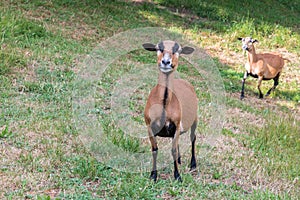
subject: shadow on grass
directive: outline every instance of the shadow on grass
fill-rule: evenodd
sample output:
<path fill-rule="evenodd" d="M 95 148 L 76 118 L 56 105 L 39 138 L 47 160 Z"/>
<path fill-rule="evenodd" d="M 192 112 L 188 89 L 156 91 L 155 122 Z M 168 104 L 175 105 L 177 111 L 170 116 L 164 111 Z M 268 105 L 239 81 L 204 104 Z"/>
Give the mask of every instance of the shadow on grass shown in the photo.
<path fill-rule="evenodd" d="M 163 0 L 159 1 L 162 5 L 169 6 L 171 5 L 181 10 L 187 9 L 191 11 L 198 16 L 222 23 L 238 22 L 246 18 L 253 19 L 256 23 L 261 24 L 265 24 L 267 23 L 274 26 L 279 25 L 286 27 L 291 28 L 299 33 L 300 0 L 292 1 L 283 0 L 277 1 L 278 0 L 264 1 L 257 1 L 253 0 L 247 1 L 243 1 L 233 0 L 229 1 L 207 0 L 199 0 L 193 1 L 185 0 L 181 1 L 177 0 Z M 217 31 L 226 31 L 226 29 L 221 29 Z M 267 31 L 262 29 L 261 31 Z M 267 37 L 268 32 L 266 32 Z"/>
<path fill-rule="evenodd" d="M 278 97 L 282 98 L 286 100 L 293 101 L 300 104 L 300 92 L 295 90 L 291 91 L 292 90 L 287 91 L 289 90 L 284 90 L 276 89 L 275 94 L 276 92 L 276 96 L 280 96 Z"/>
<path fill-rule="evenodd" d="M 16 39 L 31 38 L 29 47 L 27 43 L 19 40 L 20 45 L 30 49 L 38 48 L 41 43 L 48 45 L 53 43 L 47 42 L 56 37 L 72 37 L 70 36 L 62 36 L 55 33 L 48 33 L 50 30 L 41 27 L 41 23 L 46 27 L 53 22 L 63 25 L 60 26 L 62 33 L 66 29 L 70 29 L 76 31 L 77 26 L 75 22 L 80 20 L 79 24 L 87 25 L 95 29 L 95 40 L 89 38 L 85 38 L 90 41 L 82 44 L 93 47 L 97 41 L 119 32 L 134 28 L 156 26 L 192 27 L 194 24 L 203 27 L 207 26 L 217 31 L 226 31 L 228 27 L 229 22 L 238 21 L 245 17 L 250 17 L 262 23 L 266 22 L 299 28 L 298 18 L 292 19 L 286 16 L 298 14 L 300 11 L 299 1 L 290 2 L 282 0 L 281 3 L 269 10 L 268 4 L 264 2 L 254 2 L 253 0 L 246 2 L 237 1 L 221 2 L 215 0 L 211 1 L 202 1 L 198 0 L 191 3 L 190 1 L 166 0 L 159 1 L 161 5 L 173 6 L 173 8 L 166 9 L 161 7 L 154 3 L 141 1 L 114 1 L 110 2 L 102 0 L 71 1 L 69 0 L 54 0 L 50 2 L 40 0 L 36 1 L 28 1 L 20 3 L 16 2 L 11 2 L 12 5 L 17 5 L 23 10 L 36 10 L 36 14 L 42 14 L 38 12 L 49 10 L 50 14 L 39 18 L 40 21 L 31 20 L 30 22 L 22 23 L 9 31 L 14 34 L 2 36 L 3 42 L 8 43 Z M 225 87 L 227 92 L 240 92 L 241 88 L 241 81 L 243 74 L 235 71 L 228 66 L 218 65 L 221 75 L 224 80 Z M 65 42 L 56 43 L 58 49 L 68 49 L 59 53 L 65 52 L 67 58 L 61 61 L 72 60 L 72 53 L 74 57 L 80 51 L 76 48 L 72 45 Z M 299 101 L 299 94 L 295 91 L 281 91 L 279 87 L 279 96 L 292 101 Z M 255 83 L 249 78 L 246 83 L 246 91 L 247 95 L 256 95 L 257 91 L 255 87 L 249 87 L 249 83 Z M 194 13 L 199 17 L 204 17 L 207 19 L 191 20 L 191 15 L 178 15 L 181 14 L 190 14 Z M 10 66 L 14 67 L 18 63 L 17 54 L 14 54 Z M 10 24 L 2 22 L 0 25 L 6 31 Z M 9 73 L 10 68 L 3 68 L 0 74 L 5 74 Z M 280 12 L 286 15 L 279 15 L 273 14 Z M 27 60 L 20 64 L 26 65 Z M 267 33 L 269 34 L 267 30 L 261 30 Z M 54 49 L 51 54 L 55 53 Z M 0 55 L 5 55 L 5 52 Z M 216 60 L 217 64 L 220 61 Z M 45 36 L 51 35 L 51 37 Z"/>

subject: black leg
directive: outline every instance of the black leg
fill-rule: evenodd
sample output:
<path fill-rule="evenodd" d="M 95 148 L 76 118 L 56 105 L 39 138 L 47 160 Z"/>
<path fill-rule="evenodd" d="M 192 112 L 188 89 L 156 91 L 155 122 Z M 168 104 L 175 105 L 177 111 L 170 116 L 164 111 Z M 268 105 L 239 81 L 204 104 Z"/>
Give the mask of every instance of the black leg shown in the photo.
<path fill-rule="evenodd" d="M 244 76 L 242 80 L 242 87 L 240 99 L 242 100 L 244 97 L 244 88 L 245 82 L 248 76 L 249 75 L 247 71 L 244 73 Z"/>
<path fill-rule="evenodd" d="M 192 170 L 196 169 L 197 164 L 196 166 L 195 148 L 195 144 L 196 138 L 195 132 L 197 125 L 197 121 L 195 121 L 191 128 L 191 132 L 190 139 L 192 144 L 191 155 L 192 153 L 190 167 L 190 171 L 194 171 Z"/>
<path fill-rule="evenodd" d="M 181 179 L 178 168 L 178 141 L 180 133 L 179 129 L 178 131 L 177 129 L 176 132 L 172 142 L 172 150 L 171 150 L 173 158 L 174 164 L 174 176 L 175 180 L 177 180 L 181 182 Z"/>
<path fill-rule="evenodd" d="M 178 146 L 178 164 L 181 164 L 181 157 L 179 149 L 179 144 Z"/>
<path fill-rule="evenodd" d="M 274 80 L 274 84 L 272 88 L 270 88 L 266 94 L 266 96 L 269 96 L 272 91 L 274 91 L 279 83 L 279 81 L 280 73 L 278 73 L 274 79 L 272 80 Z"/>
<path fill-rule="evenodd" d="M 156 182 L 157 178 L 157 172 L 156 165 L 158 150 L 156 139 L 156 137 L 152 137 L 154 136 L 150 137 L 150 140 L 152 148 L 152 153 L 153 161 L 152 165 L 153 164 L 151 173 L 150 178 L 152 180 Z"/>
<path fill-rule="evenodd" d="M 190 166 L 190 171 L 192 171 L 192 170 L 196 169 L 196 165 L 195 152 L 195 146 L 196 136 L 192 142 L 192 154 Z"/>
<path fill-rule="evenodd" d="M 258 78 L 258 86 L 257 86 L 259 93 L 259 99 L 262 99 L 263 97 L 263 95 L 260 88 L 263 78 L 264 77 L 260 76 Z"/>
<path fill-rule="evenodd" d="M 156 182 L 157 180 L 157 175 L 156 162 L 158 150 L 158 148 L 154 148 L 156 149 L 152 149 L 153 163 L 153 168 L 151 172 L 150 179 Z"/>
<path fill-rule="evenodd" d="M 150 179 L 154 181 L 155 183 L 157 180 L 157 170 L 153 170 L 155 171 L 151 171 Z"/>
<path fill-rule="evenodd" d="M 178 170 L 178 166 L 175 160 L 174 163 L 174 176 L 175 180 L 176 180 L 180 182 L 182 182 L 182 180 Z"/>

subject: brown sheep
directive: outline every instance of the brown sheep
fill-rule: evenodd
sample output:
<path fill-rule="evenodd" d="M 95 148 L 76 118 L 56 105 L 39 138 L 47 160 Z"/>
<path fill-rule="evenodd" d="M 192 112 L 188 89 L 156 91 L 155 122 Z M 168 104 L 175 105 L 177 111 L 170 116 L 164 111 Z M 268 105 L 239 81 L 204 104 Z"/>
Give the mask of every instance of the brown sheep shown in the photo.
<path fill-rule="evenodd" d="M 145 107 L 144 114 L 145 121 L 148 129 L 148 133 L 152 148 L 153 161 L 153 165 L 150 178 L 155 181 L 157 180 L 157 172 L 156 163 L 158 148 L 156 136 L 172 138 L 172 154 L 174 162 L 174 175 L 175 179 L 181 181 L 181 179 L 178 168 L 178 164 L 180 164 L 180 156 L 178 143 L 179 135 L 191 129 L 191 133 L 190 137 L 192 144 L 192 154 L 190 166 L 192 170 L 196 168 L 195 149 L 195 142 L 196 138 L 195 134 L 195 130 L 197 126 L 197 106 L 198 102 L 196 94 L 192 85 L 186 81 L 181 79 L 174 79 L 174 73 L 178 66 L 178 62 L 179 54 L 190 54 L 195 50 L 190 47 L 185 47 L 181 48 L 179 44 L 173 41 L 163 41 L 156 45 L 148 43 L 143 44 L 144 49 L 157 52 L 157 61 L 159 72 L 158 83 L 151 91 Z"/>
<path fill-rule="evenodd" d="M 258 78 L 258 83 L 257 87 L 259 92 L 259 98 L 263 98 L 263 95 L 260 88 L 262 80 L 269 80 L 273 79 L 274 80 L 274 84 L 272 88 L 270 88 L 266 94 L 266 96 L 270 95 L 271 92 L 275 89 L 279 82 L 279 78 L 281 74 L 284 64 L 284 60 L 289 60 L 284 58 L 283 58 L 281 54 L 275 53 L 268 53 L 256 54 L 254 44 L 257 40 L 250 37 L 245 37 L 247 38 L 239 38 L 237 39 L 242 41 L 242 48 L 247 51 L 247 61 L 245 65 L 246 71 L 243 78 L 242 83 L 242 87 L 241 94 L 240 98 L 243 99 L 244 97 L 244 86 L 246 78 L 250 75 L 251 76 L 255 78 Z"/>

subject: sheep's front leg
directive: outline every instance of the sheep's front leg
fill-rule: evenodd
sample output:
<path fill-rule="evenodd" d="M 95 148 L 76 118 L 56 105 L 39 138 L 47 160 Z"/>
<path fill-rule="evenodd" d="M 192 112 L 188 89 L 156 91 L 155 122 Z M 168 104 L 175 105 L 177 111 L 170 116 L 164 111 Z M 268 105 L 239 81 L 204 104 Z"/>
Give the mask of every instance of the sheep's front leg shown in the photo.
<path fill-rule="evenodd" d="M 242 82 L 242 87 L 240 99 L 242 100 L 244 97 L 244 88 L 245 82 L 249 74 L 247 71 L 244 73 L 244 76 Z"/>
<path fill-rule="evenodd" d="M 177 127 L 172 143 L 172 153 L 174 164 L 174 176 L 175 180 L 177 180 L 181 182 L 182 181 L 181 177 L 179 173 L 178 166 L 178 158 L 179 154 L 178 149 L 178 143 L 180 132 L 180 131 Z"/>
<path fill-rule="evenodd" d="M 178 147 L 178 164 L 181 164 L 181 157 L 179 147 L 179 143 L 177 149 Z"/>
<path fill-rule="evenodd" d="M 157 160 L 158 148 L 157 144 L 156 137 L 151 134 L 152 132 L 151 130 L 147 130 L 149 131 L 149 137 L 152 149 L 153 164 L 151 173 L 150 178 L 151 179 L 154 181 L 158 180 L 157 179 L 157 163 L 156 165 Z"/>
<path fill-rule="evenodd" d="M 263 78 L 263 76 L 259 76 L 258 79 L 258 83 L 257 88 L 259 92 L 259 98 L 262 99 L 263 97 L 263 95 L 260 88 Z"/>

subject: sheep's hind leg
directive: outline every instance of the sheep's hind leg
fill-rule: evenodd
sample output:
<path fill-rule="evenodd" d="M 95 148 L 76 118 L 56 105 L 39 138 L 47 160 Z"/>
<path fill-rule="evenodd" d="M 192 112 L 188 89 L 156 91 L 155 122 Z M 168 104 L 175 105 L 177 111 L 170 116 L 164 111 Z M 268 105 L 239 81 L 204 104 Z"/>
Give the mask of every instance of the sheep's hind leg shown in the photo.
<path fill-rule="evenodd" d="M 195 145 L 196 137 L 195 132 L 197 125 L 197 121 L 195 121 L 192 126 L 191 129 L 191 133 L 190 137 L 192 144 L 191 155 L 192 153 L 190 167 L 190 171 L 192 171 L 196 169 L 197 163 L 196 165 L 195 149 Z"/>
<path fill-rule="evenodd" d="M 272 91 L 274 91 L 279 83 L 280 72 L 279 74 L 278 72 L 277 76 L 272 80 L 274 80 L 274 84 L 272 88 L 270 88 L 268 92 L 267 92 L 265 96 L 269 96 Z"/>
<path fill-rule="evenodd" d="M 182 181 L 181 177 L 179 173 L 178 166 L 178 142 L 180 133 L 179 129 L 178 131 L 177 129 L 173 139 L 172 144 L 172 154 L 174 162 L 174 177 L 176 181 L 177 179 L 180 183 Z"/>
<path fill-rule="evenodd" d="M 263 95 L 260 88 L 263 78 L 264 77 L 260 76 L 258 78 L 258 84 L 257 88 L 259 92 L 259 98 L 262 99 L 263 97 Z"/>

